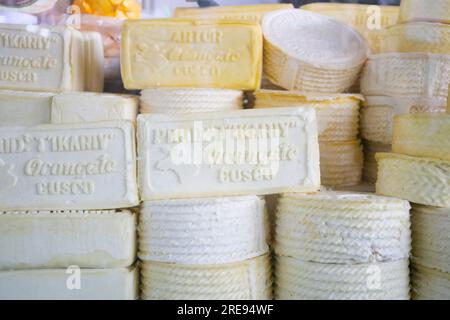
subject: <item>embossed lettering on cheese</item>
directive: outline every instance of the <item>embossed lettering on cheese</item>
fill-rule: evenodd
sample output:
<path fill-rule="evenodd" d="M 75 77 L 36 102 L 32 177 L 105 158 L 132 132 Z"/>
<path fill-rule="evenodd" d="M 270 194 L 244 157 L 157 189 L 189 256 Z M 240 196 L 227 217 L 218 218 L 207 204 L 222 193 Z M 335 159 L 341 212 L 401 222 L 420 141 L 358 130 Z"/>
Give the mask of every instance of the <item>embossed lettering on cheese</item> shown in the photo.
<path fill-rule="evenodd" d="M 103 209 L 129 207 L 138 203 L 134 158 L 133 128 L 131 123 L 120 122 L 71 126 L 44 126 L 20 129 L 0 129 L 0 210 L 68 209 Z"/>
<path fill-rule="evenodd" d="M 127 89 L 142 89 L 154 87 L 190 87 L 221 88 L 247 90 L 252 90 L 258 87 L 261 79 L 262 59 L 262 37 L 260 26 L 254 22 L 200 21 L 180 19 L 168 19 L 164 20 L 125 21 L 122 37 L 122 54 L 121 58 L 122 76 Z"/>
<path fill-rule="evenodd" d="M 142 115 L 138 117 L 138 137 L 141 196 L 143 200 L 224 195 L 278 193 L 290 191 L 307 192 L 317 191 L 320 186 L 318 137 L 315 110 L 311 108 L 279 108 L 275 109 L 245 110 L 203 114 L 163 115 Z"/>

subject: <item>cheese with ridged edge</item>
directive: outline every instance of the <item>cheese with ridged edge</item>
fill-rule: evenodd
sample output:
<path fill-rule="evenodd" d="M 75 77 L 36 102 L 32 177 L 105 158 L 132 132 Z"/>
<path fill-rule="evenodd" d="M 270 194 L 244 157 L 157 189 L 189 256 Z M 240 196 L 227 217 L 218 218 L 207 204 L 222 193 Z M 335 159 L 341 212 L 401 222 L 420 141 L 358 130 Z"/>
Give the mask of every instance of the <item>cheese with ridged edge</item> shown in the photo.
<path fill-rule="evenodd" d="M 412 300 L 448 300 L 450 297 L 450 273 L 442 272 L 438 270 L 426 267 L 413 260 L 411 267 Z"/>
<path fill-rule="evenodd" d="M 403 23 L 407 22 L 422 21 L 435 22 L 446 23 L 450 23 L 450 0 L 401 0 L 400 7 L 399 22 Z"/>
<path fill-rule="evenodd" d="M 85 67 L 85 91 L 94 92 L 103 92 L 104 84 L 104 64 L 105 66 L 104 57 L 104 49 L 102 37 L 100 33 L 96 32 L 92 32 L 84 31 L 82 33 L 84 41 Z"/>

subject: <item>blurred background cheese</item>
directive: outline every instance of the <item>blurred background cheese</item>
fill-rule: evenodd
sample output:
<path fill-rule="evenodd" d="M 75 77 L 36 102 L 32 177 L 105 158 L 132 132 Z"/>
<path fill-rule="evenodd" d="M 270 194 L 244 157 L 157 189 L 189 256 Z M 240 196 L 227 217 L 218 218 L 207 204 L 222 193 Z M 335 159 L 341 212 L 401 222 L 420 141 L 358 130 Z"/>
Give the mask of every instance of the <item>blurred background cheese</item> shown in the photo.
<path fill-rule="evenodd" d="M 399 21 L 403 23 L 405 22 L 424 21 L 444 23 L 450 23 L 450 0 L 433 0 L 429 1 L 419 0 L 401 0 L 400 5 L 400 10 Z"/>

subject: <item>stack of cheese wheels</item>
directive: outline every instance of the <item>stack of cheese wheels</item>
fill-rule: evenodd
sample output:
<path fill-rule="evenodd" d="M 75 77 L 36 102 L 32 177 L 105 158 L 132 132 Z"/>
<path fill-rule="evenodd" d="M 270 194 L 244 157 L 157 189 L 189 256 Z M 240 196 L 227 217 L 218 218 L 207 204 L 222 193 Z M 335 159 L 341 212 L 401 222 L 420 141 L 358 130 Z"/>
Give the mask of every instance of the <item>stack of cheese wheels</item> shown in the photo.
<path fill-rule="evenodd" d="M 142 261 L 142 298 L 149 299 L 272 299 L 270 269 L 267 241 L 269 230 L 264 200 L 256 196 L 244 196 L 240 197 L 179 200 L 145 201 L 141 210 L 139 229 L 139 257 Z"/>
<path fill-rule="evenodd" d="M 378 180 L 376 188 L 378 194 L 394 196 L 405 199 L 418 205 L 414 205 L 412 225 L 413 233 L 413 264 L 412 273 L 414 297 L 422 299 L 450 299 L 450 280 L 449 240 L 448 236 L 450 229 L 450 150 L 450 114 L 442 113 L 440 114 L 413 114 L 397 116 L 394 120 L 393 140 L 392 149 L 394 153 L 381 153 L 376 156 L 379 164 Z"/>
<path fill-rule="evenodd" d="M 256 90 L 254 94 L 255 98 L 255 108 L 292 107 L 314 107 L 317 111 L 321 159 L 321 179 L 323 185 L 333 187 L 345 187 L 358 185 L 361 181 L 363 162 L 363 155 L 359 139 L 358 141 L 359 117 L 359 107 L 363 97 L 359 95 L 349 94 L 309 94 L 293 91 Z"/>
<path fill-rule="evenodd" d="M 280 200 L 276 218 L 275 249 L 276 256 L 275 273 L 275 295 L 277 299 L 409 299 L 409 274 L 408 265 L 411 241 L 409 212 L 410 206 L 408 202 L 403 200 L 360 193 L 334 192 L 324 192 L 315 194 L 284 194 Z"/>

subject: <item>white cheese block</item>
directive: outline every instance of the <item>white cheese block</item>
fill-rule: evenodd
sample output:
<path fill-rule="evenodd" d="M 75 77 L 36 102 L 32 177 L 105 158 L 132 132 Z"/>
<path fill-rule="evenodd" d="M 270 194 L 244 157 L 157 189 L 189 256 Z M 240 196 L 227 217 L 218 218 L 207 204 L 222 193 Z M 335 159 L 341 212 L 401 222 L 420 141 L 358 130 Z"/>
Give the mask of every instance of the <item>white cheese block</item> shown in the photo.
<path fill-rule="evenodd" d="M 131 95 L 108 94 L 81 92 L 74 93 L 64 93 L 57 95 L 53 98 L 51 120 L 53 124 L 62 124 L 121 120 L 126 120 L 135 122 L 137 117 L 139 105 L 139 98 Z"/>
<path fill-rule="evenodd" d="M 85 91 L 96 92 L 102 92 L 104 87 L 104 53 L 103 40 L 101 34 L 97 32 L 89 32 L 85 31 L 82 33 L 84 41 L 85 68 Z"/>
<path fill-rule="evenodd" d="M 192 265 L 170 264 L 155 262 L 143 262 L 141 269 L 141 298 L 145 300 L 265 300 L 272 299 L 272 291 L 271 268 L 269 255 L 265 255 L 260 257 L 233 264 L 205 265 Z"/>
<path fill-rule="evenodd" d="M 139 203 L 136 178 L 134 128 L 132 122 L 105 122 L 93 124 L 65 125 L 47 125 L 25 128 L 0 128 L 0 210 L 28 210 L 105 209 L 131 207 Z"/>
<path fill-rule="evenodd" d="M 418 205 L 414 205 L 412 213 L 413 255 L 416 261 L 422 265 L 445 272 L 450 273 L 450 208 L 440 208 Z"/>
<path fill-rule="evenodd" d="M 450 23 L 450 0 L 402 0 L 400 4 L 400 9 L 399 22 L 404 23 L 404 22 L 425 21 L 431 22 Z"/>
<path fill-rule="evenodd" d="M 0 63 L 2 67 L 0 71 L 0 89 L 10 89 L 17 90 L 58 92 L 63 91 L 83 91 L 85 74 L 84 65 L 84 47 L 81 33 L 73 29 L 60 27 L 1 24 L 0 29 Z"/>
<path fill-rule="evenodd" d="M 253 110 L 168 115 L 160 114 L 138 116 L 139 177 L 142 200 L 152 200 L 230 195 L 260 195 L 290 191 L 295 192 L 309 192 L 318 190 L 320 186 L 319 157 L 315 111 L 311 108 L 277 108 L 279 109 Z"/>
<path fill-rule="evenodd" d="M 204 112 L 213 112 L 239 109 L 243 109 L 243 91 L 238 90 L 218 89 L 201 89 L 191 88 L 187 89 L 181 88 L 170 89 L 160 88 L 155 88 L 151 89 L 145 89 L 141 91 L 141 113 L 166 113 L 170 114 L 175 113 Z"/>
<path fill-rule="evenodd" d="M 416 53 L 391 53 L 372 55 L 365 66 L 362 73 L 361 80 L 361 91 L 365 96 L 380 95 L 410 97 L 435 98 L 446 99 L 448 95 L 448 84 L 450 80 L 450 48 L 446 54 Z"/>
<path fill-rule="evenodd" d="M 409 276 L 408 259 L 391 262 L 346 265 L 336 264 L 324 264 L 304 261 L 277 255 L 275 269 L 276 286 L 275 293 L 275 298 L 279 300 L 409 300 Z"/>
<path fill-rule="evenodd" d="M 264 71 L 268 79 L 273 83 L 285 89 L 314 92 L 337 93 L 346 91 L 353 86 L 357 79 L 361 68 L 366 60 L 369 49 L 365 40 L 356 30 L 336 20 L 305 10 L 292 9 L 275 11 L 264 15 L 262 26 L 265 44 L 264 49 Z"/>
<path fill-rule="evenodd" d="M 280 198 L 277 211 L 275 245 L 275 251 L 278 255 L 294 257 L 306 261 L 341 264 L 356 264 L 399 260 L 408 259 L 411 248 L 410 218 L 409 214 L 410 206 L 407 201 L 373 195 L 347 192 L 323 192 L 315 194 L 285 194 Z"/>
<path fill-rule="evenodd" d="M 185 200 L 153 201 L 144 202 L 140 215 L 139 236 L 139 259 L 145 261 L 154 261 L 184 264 L 215 264 L 239 262 L 268 253 L 267 237 L 269 229 L 264 201 L 255 195 L 246 197 L 216 198 Z"/>
<path fill-rule="evenodd" d="M 398 115 L 408 113 L 422 113 L 443 112 L 445 108 L 445 99 L 441 98 L 402 97 L 398 96 L 393 97 L 387 96 L 365 96 L 366 100 L 361 109 L 361 136 L 368 141 L 384 144 L 392 144 L 392 136 L 393 118 Z"/>
<path fill-rule="evenodd" d="M 426 267 L 417 262 L 413 261 L 411 268 L 412 297 L 413 300 L 450 300 L 450 273 L 442 272 L 438 270 L 429 268 Z"/>
<path fill-rule="evenodd" d="M 135 300 L 138 296 L 138 272 L 136 268 L 113 269 L 80 269 L 73 265 L 73 268 L 61 269 L 23 270 L 0 271 L 0 299 L 3 300 Z"/>
<path fill-rule="evenodd" d="M 376 188 L 377 193 L 381 195 L 391 196 L 407 200 L 414 203 L 440 207 L 450 207 L 450 161 L 439 160 L 435 159 L 414 157 L 391 153 L 379 153 L 375 156 L 378 162 L 378 178 Z"/>
<path fill-rule="evenodd" d="M 378 170 L 378 166 L 377 162 L 375 158 L 376 153 L 380 153 L 391 152 L 391 145 L 387 145 L 375 142 L 367 141 L 363 141 L 364 155 L 363 179 L 363 180 L 372 183 L 376 183 L 377 179 Z"/>
<path fill-rule="evenodd" d="M 1 270 L 10 269 L 61 268 L 77 265 L 82 268 L 111 268 L 128 267 L 134 263 L 136 254 L 136 216 L 128 211 L 119 212 L 111 211 L 72 211 L 50 212 L 38 211 L 40 212 L 0 212 L 0 266 Z"/>

